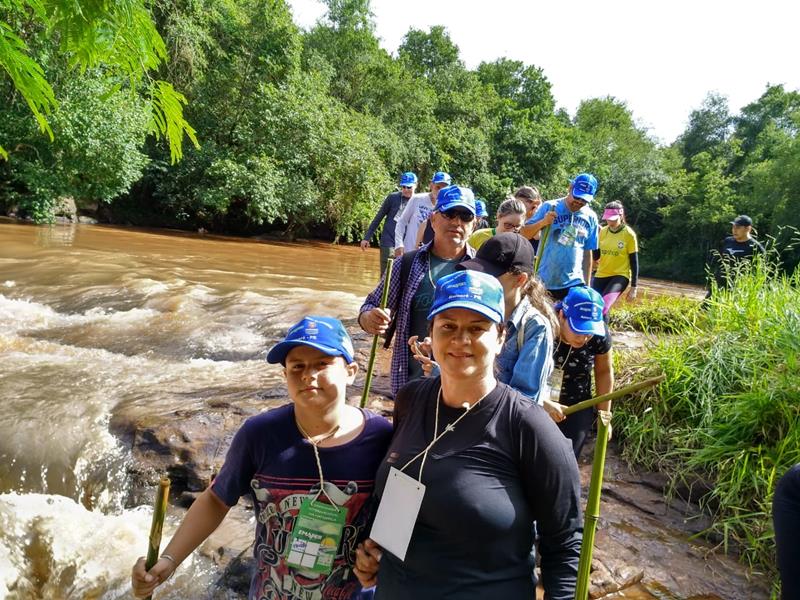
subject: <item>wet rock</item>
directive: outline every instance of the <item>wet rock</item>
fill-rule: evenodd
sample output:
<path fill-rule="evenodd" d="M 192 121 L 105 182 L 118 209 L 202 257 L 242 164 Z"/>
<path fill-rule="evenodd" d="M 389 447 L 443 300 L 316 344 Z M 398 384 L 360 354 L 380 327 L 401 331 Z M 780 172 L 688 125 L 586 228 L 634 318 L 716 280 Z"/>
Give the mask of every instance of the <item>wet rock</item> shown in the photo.
<path fill-rule="evenodd" d="M 97 224 L 98 220 L 92 217 L 80 215 L 77 218 L 77 222 L 81 224 Z"/>
<path fill-rule="evenodd" d="M 57 221 L 61 218 L 67 222 L 71 222 L 73 223 L 77 222 L 78 210 L 75 201 L 72 197 L 61 197 L 56 200 L 53 211 L 53 214 Z"/>
<path fill-rule="evenodd" d="M 748 572 L 734 557 L 722 555 L 717 544 L 698 535 L 711 525 L 710 518 L 702 513 L 697 505 L 678 498 L 669 503 L 664 496 L 665 479 L 660 475 L 634 472 L 620 458 L 615 446 L 611 443 L 607 457 L 599 521 L 594 546 L 590 592 L 590 598 L 701 598 L 710 600 L 736 598 L 769 599 L 769 584 L 761 574 Z M 581 467 L 582 489 L 586 495 L 591 475 L 591 446 L 584 451 Z"/>

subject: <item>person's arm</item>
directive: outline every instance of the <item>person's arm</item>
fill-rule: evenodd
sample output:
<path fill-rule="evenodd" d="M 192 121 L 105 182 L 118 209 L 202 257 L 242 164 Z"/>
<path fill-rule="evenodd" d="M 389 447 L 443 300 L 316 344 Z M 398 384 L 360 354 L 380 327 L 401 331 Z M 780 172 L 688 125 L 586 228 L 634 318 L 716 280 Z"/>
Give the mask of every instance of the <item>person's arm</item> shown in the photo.
<path fill-rule="evenodd" d="M 594 249 L 596 250 L 592 250 L 592 256 L 595 263 L 599 261 L 601 256 L 601 254 L 600 249 Z"/>
<path fill-rule="evenodd" d="M 553 337 L 549 328 L 541 317 L 535 317 L 529 319 L 524 325 L 524 340 L 517 359 L 514 365 L 509 385 L 540 404 L 544 401 L 543 391 L 548 390 L 547 379 L 552 368 L 552 359 Z"/>
<path fill-rule="evenodd" d="M 521 473 L 523 488 L 539 532 L 539 550 L 541 554 L 541 579 L 547 600 L 574 600 L 583 524 L 581 514 L 580 479 L 577 463 L 570 444 L 547 414 L 539 406 L 531 405 L 522 414 L 519 422 L 520 432 Z"/>
<path fill-rule="evenodd" d="M 613 362 L 613 351 L 610 350 L 603 354 L 599 354 L 595 356 L 594 365 L 595 387 L 596 392 L 595 396 L 613 392 L 614 381 Z M 597 405 L 598 410 L 611 410 L 611 401 L 607 401 Z"/>
<path fill-rule="evenodd" d="M 429 223 L 430 217 L 427 218 L 419 227 L 417 233 L 414 248 L 418 248 L 422 245 L 427 225 Z"/>
<path fill-rule="evenodd" d="M 591 280 L 592 268 L 593 261 L 592 258 L 592 254 L 593 250 L 586 249 L 583 253 L 583 267 L 584 283 L 588 286 Z"/>
<path fill-rule="evenodd" d="M 533 239 L 540 231 L 554 222 L 556 215 L 556 207 L 545 203 L 540 206 L 530 221 L 523 226 L 519 233 L 528 239 Z"/>
<path fill-rule="evenodd" d="M 391 194 L 386 196 L 380 208 L 370 224 L 365 235 L 362 239 L 361 244 L 362 249 L 366 249 L 364 243 L 365 241 L 367 247 L 381 221 L 385 218 L 389 211 L 391 206 Z M 391 227 L 395 225 L 387 222 L 385 225 Z"/>
<path fill-rule="evenodd" d="M 401 213 L 396 217 L 395 236 L 395 257 L 401 257 L 405 250 L 414 250 L 412 249 L 404 249 L 404 242 L 405 234 L 410 222 L 412 216 L 416 207 L 415 197 L 413 195 L 407 202 L 405 207 Z"/>
<path fill-rule="evenodd" d="M 132 588 L 136 598 L 149 596 L 156 587 L 168 579 L 177 568 L 222 522 L 230 509 L 209 487 L 192 504 L 176 532 L 164 550 L 162 556 L 150 570 L 145 571 L 145 557 L 139 558 L 132 571 Z"/>
<path fill-rule="evenodd" d="M 360 327 L 365 331 L 373 335 L 384 334 L 390 325 L 393 307 L 397 304 L 400 290 L 402 263 L 392 270 L 387 301 L 387 309 L 381 309 L 380 305 L 383 293 L 384 279 L 382 278 L 375 289 L 368 295 L 360 308 L 357 320 Z"/>
<path fill-rule="evenodd" d="M 627 295 L 628 300 L 636 300 L 639 272 L 638 252 L 634 252 L 629 255 L 631 274 L 631 279 L 630 288 Z"/>

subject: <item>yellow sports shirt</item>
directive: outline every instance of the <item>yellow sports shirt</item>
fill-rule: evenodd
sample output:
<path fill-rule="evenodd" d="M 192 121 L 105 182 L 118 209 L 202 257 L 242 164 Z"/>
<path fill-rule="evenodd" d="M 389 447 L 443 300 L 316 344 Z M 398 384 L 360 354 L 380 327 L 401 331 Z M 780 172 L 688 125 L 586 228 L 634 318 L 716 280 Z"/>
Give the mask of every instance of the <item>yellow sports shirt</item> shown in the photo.
<path fill-rule="evenodd" d="M 629 254 L 638 252 L 638 243 L 636 233 L 627 225 L 615 233 L 610 230 L 608 226 L 601 227 L 599 235 L 599 249 L 601 255 L 595 277 L 609 277 L 617 275 L 626 276 L 629 280 L 631 276 Z"/>
<path fill-rule="evenodd" d="M 489 239 L 495 235 L 495 228 L 487 228 L 483 229 L 476 230 L 468 239 L 468 244 L 477 250 Z"/>

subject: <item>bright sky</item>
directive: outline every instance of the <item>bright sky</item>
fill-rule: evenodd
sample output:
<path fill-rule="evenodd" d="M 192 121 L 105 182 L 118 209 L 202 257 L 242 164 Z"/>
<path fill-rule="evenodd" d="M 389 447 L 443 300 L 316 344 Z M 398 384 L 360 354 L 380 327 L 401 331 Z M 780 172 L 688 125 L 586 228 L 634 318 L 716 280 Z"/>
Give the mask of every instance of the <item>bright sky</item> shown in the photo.
<path fill-rule="evenodd" d="M 610 95 L 627 103 L 638 123 L 649 129 L 651 135 L 664 143 L 671 143 L 685 128 L 691 110 L 698 108 L 710 90 L 726 95 L 733 113 L 761 96 L 767 84 L 784 84 L 788 90 L 800 90 L 800 2 L 793 0 L 568 0 L 371 0 L 377 34 L 383 47 L 394 54 L 410 27 L 427 31 L 432 25 L 444 25 L 461 52 L 461 57 L 469 68 L 503 56 L 542 68 L 551 85 L 556 102 L 573 116 L 579 100 Z M 289 0 L 297 24 L 308 29 L 326 10 L 319 0 Z"/>

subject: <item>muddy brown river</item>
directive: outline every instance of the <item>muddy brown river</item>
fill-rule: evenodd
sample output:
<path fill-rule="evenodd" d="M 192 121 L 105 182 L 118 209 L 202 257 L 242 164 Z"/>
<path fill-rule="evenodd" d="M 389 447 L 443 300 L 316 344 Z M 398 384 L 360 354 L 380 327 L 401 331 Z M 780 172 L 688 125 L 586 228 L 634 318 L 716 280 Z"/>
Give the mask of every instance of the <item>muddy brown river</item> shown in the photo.
<path fill-rule="evenodd" d="M 352 318 L 379 276 L 377 249 L 365 253 L 356 247 L 316 243 L 271 243 L 170 232 L 137 230 L 85 225 L 41 227 L 0 220 L 0 599 L 129 598 L 128 574 L 131 564 L 145 551 L 151 509 L 129 505 L 129 453 L 108 430 L 113 414 L 169 414 L 181 409 L 201 407 L 210 394 L 232 400 L 251 397 L 281 380 L 277 368 L 264 362 L 267 347 L 305 313 Z M 204 598 L 216 572 L 209 560 L 195 557 L 161 598 Z M 641 285 L 656 292 L 702 296 L 700 288 L 645 280 Z"/>

